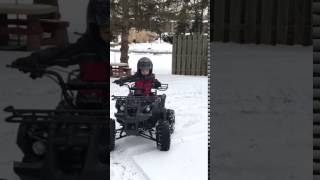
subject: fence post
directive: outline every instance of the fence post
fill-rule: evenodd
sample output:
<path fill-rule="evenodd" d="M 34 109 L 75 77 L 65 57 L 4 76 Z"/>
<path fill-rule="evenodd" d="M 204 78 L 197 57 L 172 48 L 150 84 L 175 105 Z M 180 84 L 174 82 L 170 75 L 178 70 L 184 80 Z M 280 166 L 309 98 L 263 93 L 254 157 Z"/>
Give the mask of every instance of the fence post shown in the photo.
<path fill-rule="evenodd" d="M 181 62 L 182 56 L 181 58 L 182 50 L 182 36 L 180 35 L 176 36 L 178 37 L 177 42 L 178 42 L 177 45 L 177 61 L 176 68 L 177 66 L 176 74 L 181 74 Z"/>
<path fill-rule="evenodd" d="M 179 74 L 184 75 L 186 75 L 186 58 L 187 42 L 187 36 L 183 35 L 182 38 L 182 53 L 181 58 L 182 56 L 181 61 L 182 64 L 181 65 L 181 73 Z"/>
<path fill-rule="evenodd" d="M 173 42 L 172 57 L 172 74 L 177 74 L 177 51 L 176 53 L 177 49 L 177 44 L 178 46 L 177 41 L 177 36 L 173 36 Z"/>

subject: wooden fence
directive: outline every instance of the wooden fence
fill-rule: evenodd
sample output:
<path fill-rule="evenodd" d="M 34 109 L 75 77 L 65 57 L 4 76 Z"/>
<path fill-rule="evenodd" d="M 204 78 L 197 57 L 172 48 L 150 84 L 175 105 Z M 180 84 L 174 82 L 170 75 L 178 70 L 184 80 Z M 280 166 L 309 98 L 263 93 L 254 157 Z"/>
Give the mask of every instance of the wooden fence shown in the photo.
<path fill-rule="evenodd" d="M 220 0 L 214 2 L 213 7 L 211 12 L 214 16 L 213 23 L 213 40 L 227 42 L 229 41 L 241 43 L 273 44 L 295 44 L 310 45 L 312 44 L 311 37 L 311 8 L 312 0 Z"/>
<path fill-rule="evenodd" d="M 207 36 L 200 34 L 195 34 L 191 35 L 179 35 L 174 37 L 173 40 L 172 64 L 172 74 L 185 75 L 207 75 L 208 50 L 208 43 Z"/>

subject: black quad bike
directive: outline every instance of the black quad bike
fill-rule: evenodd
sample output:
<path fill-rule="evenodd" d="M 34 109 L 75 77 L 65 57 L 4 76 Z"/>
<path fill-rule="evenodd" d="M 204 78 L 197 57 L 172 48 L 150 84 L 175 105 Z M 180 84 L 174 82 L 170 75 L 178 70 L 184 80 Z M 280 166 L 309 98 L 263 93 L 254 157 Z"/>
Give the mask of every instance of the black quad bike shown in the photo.
<path fill-rule="evenodd" d="M 112 119 L 110 123 L 110 144 L 111 150 L 113 150 L 115 146 L 115 140 L 128 136 L 132 135 L 139 136 L 155 141 L 158 149 L 161 151 L 168 151 L 170 148 L 171 139 L 171 135 L 174 131 L 175 119 L 175 115 L 174 110 L 169 109 L 165 108 L 166 94 L 158 95 L 156 90 L 163 91 L 168 90 L 168 84 L 162 84 L 160 88 L 154 89 L 151 96 L 137 96 L 134 91 L 143 91 L 143 88 L 134 87 L 134 83 L 126 83 L 122 85 L 128 86 L 129 92 L 129 96 L 112 96 L 112 100 L 116 100 L 116 105 L 117 112 L 115 113 L 116 121 L 120 124 L 121 128 L 116 129 L 115 124 L 115 120 Z"/>
<path fill-rule="evenodd" d="M 101 82 L 81 82 L 77 77 L 79 74 L 79 70 L 68 71 L 68 77 L 66 83 L 60 74 L 57 69 L 53 70 L 46 69 L 40 69 L 26 70 L 35 74 L 39 73 L 45 76 L 52 78 L 61 88 L 62 92 L 61 101 L 56 109 L 16 109 L 11 106 L 5 108 L 4 111 L 11 114 L 5 121 L 19 124 L 17 139 L 17 144 L 23 153 L 23 158 L 21 162 L 14 162 L 14 172 L 23 180 L 103 180 L 108 179 L 108 153 L 108 128 L 110 119 L 109 116 L 109 109 L 82 109 L 74 102 L 76 101 L 75 90 L 87 88 L 90 89 L 105 89 L 109 86 L 105 83 Z M 22 67 L 14 67 L 8 64 L 8 67 L 20 69 Z"/>

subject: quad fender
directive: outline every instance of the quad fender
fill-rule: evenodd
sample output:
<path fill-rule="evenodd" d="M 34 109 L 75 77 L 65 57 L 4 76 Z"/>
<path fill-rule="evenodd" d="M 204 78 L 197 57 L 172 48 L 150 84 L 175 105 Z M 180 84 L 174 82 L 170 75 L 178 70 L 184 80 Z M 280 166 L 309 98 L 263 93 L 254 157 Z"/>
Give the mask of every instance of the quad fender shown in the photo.
<path fill-rule="evenodd" d="M 18 133 L 16 142 L 18 146 L 21 150 L 24 153 L 22 154 L 27 154 L 28 152 L 27 148 L 28 144 L 29 144 L 27 139 L 26 138 L 27 133 L 28 129 L 29 129 L 27 124 L 20 124 L 18 129 Z"/>

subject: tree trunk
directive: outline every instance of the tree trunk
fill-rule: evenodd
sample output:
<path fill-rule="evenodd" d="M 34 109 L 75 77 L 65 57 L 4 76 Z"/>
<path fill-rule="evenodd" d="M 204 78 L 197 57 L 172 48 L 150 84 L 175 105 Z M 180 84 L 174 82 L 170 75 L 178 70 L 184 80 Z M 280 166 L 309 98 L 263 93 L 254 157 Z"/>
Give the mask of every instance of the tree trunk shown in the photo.
<path fill-rule="evenodd" d="M 121 44 L 120 53 L 121 51 L 120 61 L 123 63 L 128 63 L 129 55 L 128 57 L 129 45 L 128 37 L 129 35 L 129 15 L 128 13 L 129 9 L 128 4 L 128 0 L 122 0 L 122 4 L 121 2 L 123 13 L 122 23 L 121 36 Z"/>
<path fill-rule="evenodd" d="M 202 0 L 202 2 L 200 3 L 202 3 L 201 7 L 201 11 L 200 26 L 200 31 L 198 32 L 202 33 L 206 33 L 207 32 L 203 32 L 203 22 L 204 18 L 203 20 L 204 14 L 204 10 L 206 7 L 205 5 L 204 7 L 205 1 L 206 0 Z"/>
<path fill-rule="evenodd" d="M 120 61 L 123 63 L 128 63 L 129 55 L 128 57 L 129 45 L 128 38 L 129 34 L 128 30 L 124 30 L 123 28 L 121 35 L 121 44 L 120 53 L 121 51 Z"/>

